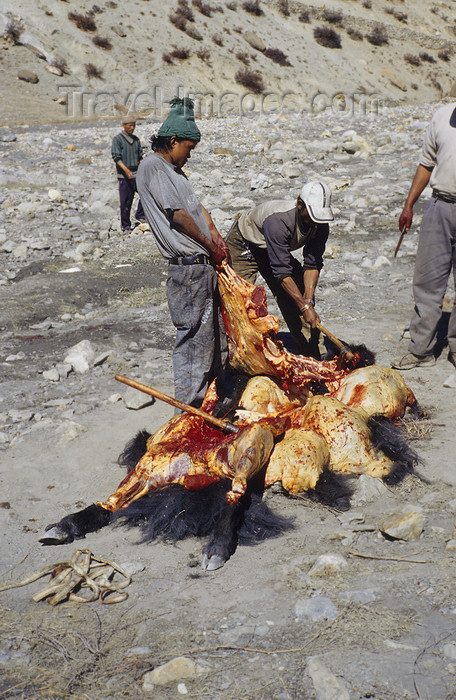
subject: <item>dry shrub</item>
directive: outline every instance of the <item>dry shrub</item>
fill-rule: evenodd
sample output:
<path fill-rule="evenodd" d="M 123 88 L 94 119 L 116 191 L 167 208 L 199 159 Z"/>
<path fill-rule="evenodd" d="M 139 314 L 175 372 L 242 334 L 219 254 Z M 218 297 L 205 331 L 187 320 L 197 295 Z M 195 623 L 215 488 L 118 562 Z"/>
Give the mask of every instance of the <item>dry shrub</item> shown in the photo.
<path fill-rule="evenodd" d="M 278 7 L 280 13 L 285 16 L 289 16 L 290 14 L 289 4 L 288 0 L 279 0 Z"/>
<path fill-rule="evenodd" d="M 90 10 L 88 10 L 88 14 L 91 15 L 98 14 L 103 12 L 103 8 L 99 7 L 98 5 L 94 4 Z"/>
<path fill-rule="evenodd" d="M 212 41 L 217 45 L 221 47 L 223 46 L 223 41 L 222 37 L 218 34 L 216 34 L 212 36 Z"/>
<path fill-rule="evenodd" d="M 384 9 L 386 13 L 391 15 L 396 18 L 399 22 L 407 23 L 408 17 L 407 13 L 399 11 L 394 8 L 388 7 L 384 8 Z"/>
<path fill-rule="evenodd" d="M 330 48 L 341 48 L 341 38 L 339 34 L 333 28 L 327 27 L 316 27 L 314 30 L 314 37 L 317 43 L 325 47 Z"/>
<path fill-rule="evenodd" d="M 335 24 L 339 26 L 343 26 L 343 12 L 336 10 L 324 9 L 322 13 L 322 18 L 326 21 L 332 24 Z"/>
<path fill-rule="evenodd" d="M 245 0 L 243 3 L 244 10 L 256 16 L 263 16 L 264 12 L 261 7 L 259 0 Z"/>
<path fill-rule="evenodd" d="M 187 21 L 194 22 L 194 15 L 192 10 L 188 3 L 188 0 L 178 0 L 178 6 L 175 10 L 176 14 L 180 15 L 186 19 Z"/>
<path fill-rule="evenodd" d="M 20 44 L 20 37 L 24 29 L 23 23 L 21 19 L 17 18 L 11 18 L 8 22 L 3 33 L 3 37 L 10 40 L 15 44 Z"/>
<path fill-rule="evenodd" d="M 204 16 L 211 17 L 214 11 L 213 7 L 207 3 L 202 1 L 203 0 L 192 0 L 192 5 L 198 9 L 200 13 L 204 15 Z"/>
<path fill-rule="evenodd" d="M 347 28 L 347 33 L 350 38 L 355 41 L 361 41 L 363 40 L 363 36 L 361 32 L 353 28 L 349 28 L 348 30 Z"/>
<path fill-rule="evenodd" d="M 210 51 L 207 47 L 203 47 L 196 52 L 197 57 L 204 61 L 208 61 L 210 59 L 211 55 Z"/>
<path fill-rule="evenodd" d="M 106 7 L 113 9 L 116 9 L 118 6 L 117 2 L 114 1 L 116 0 L 108 0 L 106 3 Z"/>
<path fill-rule="evenodd" d="M 241 69 L 236 73 L 235 77 L 235 81 L 255 94 L 261 94 L 265 89 L 262 76 L 258 71 L 253 71 L 246 69 Z"/>
<path fill-rule="evenodd" d="M 408 53 L 404 55 L 404 60 L 411 65 L 415 66 L 419 66 L 421 62 L 420 57 L 412 54 Z"/>
<path fill-rule="evenodd" d="M 178 14 L 170 14 L 169 17 L 170 22 L 177 28 L 182 31 L 186 31 L 187 20 L 182 15 Z"/>
<path fill-rule="evenodd" d="M 438 57 L 443 61 L 445 62 L 449 62 L 451 57 L 451 55 L 449 51 L 447 50 L 443 50 L 438 53 Z"/>
<path fill-rule="evenodd" d="M 366 9 L 370 9 L 372 8 L 372 4 L 371 0 L 364 0 L 363 3 L 363 7 L 368 8 Z"/>
<path fill-rule="evenodd" d="M 380 46 L 388 44 L 388 38 L 386 33 L 384 29 L 379 27 L 375 27 L 371 33 L 366 35 L 366 39 L 374 46 Z"/>
<path fill-rule="evenodd" d="M 304 9 L 302 10 L 301 10 L 298 16 L 299 21 L 303 23 L 311 23 L 310 12 L 308 9 Z"/>
<path fill-rule="evenodd" d="M 264 55 L 266 56 L 276 63 L 282 66 L 290 66 L 292 65 L 285 54 L 279 49 L 268 48 L 264 51 Z"/>
<path fill-rule="evenodd" d="M 102 70 L 97 67 L 93 64 L 89 63 L 84 65 L 86 73 L 86 74 L 88 78 L 93 78 L 102 79 L 103 77 Z"/>
<path fill-rule="evenodd" d="M 425 52 L 420 52 L 419 56 L 422 61 L 425 61 L 431 63 L 436 63 L 436 59 L 431 55 Z"/>
<path fill-rule="evenodd" d="M 96 31 L 97 28 L 94 19 L 88 14 L 83 15 L 79 13 L 69 12 L 68 14 L 68 18 L 75 23 L 78 28 L 83 31 Z"/>
<path fill-rule="evenodd" d="M 111 41 L 107 38 L 105 37 L 101 37 L 97 35 L 92 40 L 95 45 L 105 50 L 110 50 L 112 49 L 112 45 Z"/>
<path fill-rule="evenodd" d="M 54 58 L 50 61 L 49 65 L 53 66 L 57 68 L 64 74 L 68 74 L 68 68 L 66 60 L 63 58 Z"/>
<path fill-rule="evenodd" d="M 171 58 L 175 58 L 181 60 L 185 60 L 189 58 L 191 54 L 190 50 L 185 48 L 181 48 L 175 47 L 170 53 Z"/>
<path fill-rule="evenodd" d="M 249 55 L 245 52 L 240 52 L 236 53 L 236 58 L 245 65 L 249 65 L 250 61 Z"/>
<path fill-rule="evenodd" d="M 165 53 L 163 54 L 162 55 L 162 59 L 164 63 L 171 64 L 173 63 L 172 57 L 171 57 L 170 53 Z"/>
<path fill-rule="evenodd" d="M 237 12 L 237 3 L 235 2 L 227 2 L 226 5 L 227 9 L 228 9 L 235 12 L 236 10 Z"/>

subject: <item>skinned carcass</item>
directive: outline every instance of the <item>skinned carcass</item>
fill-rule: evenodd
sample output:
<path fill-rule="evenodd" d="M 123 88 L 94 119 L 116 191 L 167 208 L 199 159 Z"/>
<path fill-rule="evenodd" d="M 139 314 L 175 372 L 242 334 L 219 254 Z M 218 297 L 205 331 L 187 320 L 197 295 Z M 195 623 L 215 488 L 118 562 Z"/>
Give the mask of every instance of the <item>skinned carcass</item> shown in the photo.
<path fill-rule="evenodd" d="M 40 540 L 45 544 L 64 543 L 98 529 L 120 516 L 146 518 L 151 522 L 165 521 L 171 530 L 184 520 L 190 534 L 211 534 L 204 549 L 202 566 L 209 570 L 221 567 L 235 549 L 239 532 L 246 523 L 247 503 L 254 501 L 260 506 L 262 489 L 278 481 L 291 494 L 316 489 L 322 475 L 328 470 L 351 474 L 367 473 L 381 478 L 391 474 L 399 462 L 412 470 L 416 457 L 397 436 L 384 438 L 380 424 L 371 424 L 372 415 L 382 414 L 389 417 L 401 415 L 414 398 L 396 371 L 373 366 L 353 371 L 355 364 L 336 360 L 322 362 L 289 353 L 276 338 L 279 320 L 267 313 L 264 289 L 245 282 L 225 265 L 219 276 L 225 324 L 230 341 L 231 364 L 252 376 L 239 402 L 238 432 L 227 435 L 206 423 L 202 418 L 185 414 L 173 417 L 152 436 L 139 440 L 140 452 L 130 465 L 132 469 L 110 497 L 48 526 L 46 535 Z M 217 401 L 215 384 L 208 391 L 201 409 L 212 414 Z M 287 526 L 276 522 L 270 529 L 276 533 Z M 162 514 L 171 502 L 178 504 L 169 508 L 167 519 Z M 194 515 L 185 521 L 190 510 Z"/>

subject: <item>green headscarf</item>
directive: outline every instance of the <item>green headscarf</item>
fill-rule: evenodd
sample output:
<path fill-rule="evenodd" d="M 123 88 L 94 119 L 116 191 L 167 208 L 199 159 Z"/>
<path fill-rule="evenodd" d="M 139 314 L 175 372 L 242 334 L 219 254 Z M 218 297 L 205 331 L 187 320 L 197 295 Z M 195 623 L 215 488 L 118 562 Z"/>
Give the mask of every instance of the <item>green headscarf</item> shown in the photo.
<path fill-rule="evenodd" d="M 158 136 L 162 136 L 169 137 L 173 136 L 198 142 L 201 138 L 201 134 L 195 123 L 193 110 L 194 104 L 190 98 L 186 97 L 183 99 L 176 97 L 170 101 L 171 107 L 170 111 L 166 119 L 158 131 Z"/>

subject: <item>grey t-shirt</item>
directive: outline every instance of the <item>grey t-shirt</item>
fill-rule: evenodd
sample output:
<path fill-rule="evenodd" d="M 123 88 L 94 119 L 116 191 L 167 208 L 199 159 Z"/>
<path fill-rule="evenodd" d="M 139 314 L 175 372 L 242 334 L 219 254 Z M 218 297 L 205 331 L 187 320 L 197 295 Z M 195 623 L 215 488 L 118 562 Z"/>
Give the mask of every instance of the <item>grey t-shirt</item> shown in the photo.
<path fill-rule="evenodd" d="M 201 231 L 210 239 L 210 232 L 200 203 L 183 171 L 170 163 L 156 153 L 151 153 L 139 165 L 136 177 L 137 188 L 147 219 L 155 238 L 160 253 L 167 259 L 182 256 L 191 256 L 209 253 L 206 249 L 185 234 L 174 228 L 172 221 L 172 213 L 177 210 L 182 209 L 190 214 Z"/>
<path fill-rule="evenodd" d="M 419 163 L 428 168 L 433 168 L 430 180 L 430 186 L 442 193 L 456 196 L 456 127 L 452 126 L 452 116 L 456 106 L 454 102 L 440 108 L 435 112 L 427 129 Z"/>

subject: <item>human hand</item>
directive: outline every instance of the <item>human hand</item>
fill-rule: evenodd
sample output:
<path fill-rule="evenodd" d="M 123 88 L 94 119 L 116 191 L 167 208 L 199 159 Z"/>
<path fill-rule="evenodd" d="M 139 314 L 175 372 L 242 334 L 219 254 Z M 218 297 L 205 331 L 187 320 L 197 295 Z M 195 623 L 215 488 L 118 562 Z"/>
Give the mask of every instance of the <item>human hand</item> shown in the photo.
<path fill-rule="evenodd" d="M 399 219 L 399 230 L 402 232 L 408 232 L 411 226 L 413 218 L 413 209 L 411 206 L 405 205 Z"/>

